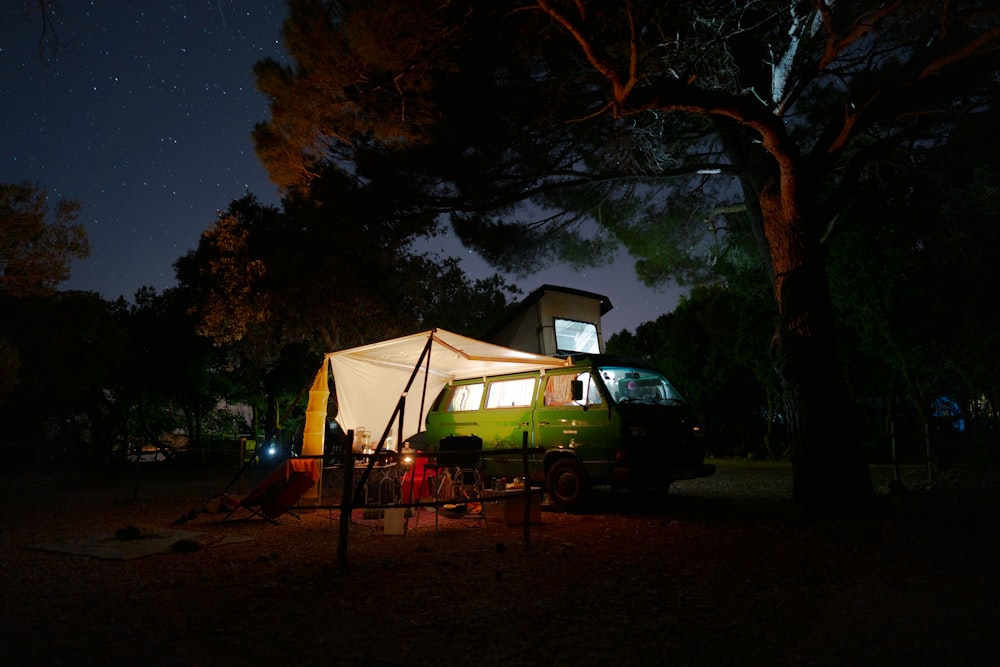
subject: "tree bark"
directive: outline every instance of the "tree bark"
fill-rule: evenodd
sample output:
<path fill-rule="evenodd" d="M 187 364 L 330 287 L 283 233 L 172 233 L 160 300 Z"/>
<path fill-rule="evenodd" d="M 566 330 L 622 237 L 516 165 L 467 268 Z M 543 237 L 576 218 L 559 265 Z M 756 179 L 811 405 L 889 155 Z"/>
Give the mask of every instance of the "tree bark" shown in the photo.
<path fill-rule="evenodd" d="M 825 256 L 818 238 L 808 230 L 799 207 L 786 204 L 793 194 L 788 192 L 779 193 L 776 184 L 770 183 L 762 189 L 760 199 L 762 221 L 773 270 L 772 275 L 779 314 L 778 326 L 771 344 L 772 361 L 780 379 L 784 397 L 786 426 L 791 448 L 794 500 L 813 514 L 853 514 L 871 507 L 874 495 L 852 403 L 848 395 L 836 348 L 835 322 L 825 267 Z"/>

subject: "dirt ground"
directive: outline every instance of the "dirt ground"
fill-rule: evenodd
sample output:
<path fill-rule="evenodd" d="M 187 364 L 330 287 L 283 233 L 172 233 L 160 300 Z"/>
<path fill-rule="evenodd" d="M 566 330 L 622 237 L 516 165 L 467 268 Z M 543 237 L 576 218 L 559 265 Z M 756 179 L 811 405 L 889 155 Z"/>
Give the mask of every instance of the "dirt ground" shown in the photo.
<path fill-rule="evenodd" d="M 248 541 L 122 561 L 39 551 L 29 545 L 95 538 L 131 524 L 164 527 L 221 493 L 232 479 L 232 471 L 143 469 L 137 484 L 132 474 L 37 473 L 1 479 L 0 600 L 1 654 L 7 664 L 42 665 L 430 665 L 994 665 L 1000 645 L 996 614 L 1000 593 L 997 558 L 1000 541 L 1000 492 L 995 471 L 944 470 L 930 483 L 923 468 L 909 468 L 887 514 L 866 519 L 805 521 L 791 504 L 788 465 L 719 461 L 717 476 L 675 484 L 665 501 L 642 500 L 625 493 L 601 493 L 591 512 L 543 512 L 526 545 L 522 528 L 465 520 L 438 526 L 425 517 L 405 535 L 386 535 L 373 524 L 351 524 L 346 570 L 337 566 L 338 520 L 327 510 L 312 510 L 274 525 L 259 519 L 223 522 L 220 513 L 199 513 L 182 528 L 201 533 L 202 545 L 228 537 L 252 538 Z M 891 470 L 872 469 L 877 487 L 886 492 Z M 251 477 L 230 491 L 248 491 L 256 481 Z"/>

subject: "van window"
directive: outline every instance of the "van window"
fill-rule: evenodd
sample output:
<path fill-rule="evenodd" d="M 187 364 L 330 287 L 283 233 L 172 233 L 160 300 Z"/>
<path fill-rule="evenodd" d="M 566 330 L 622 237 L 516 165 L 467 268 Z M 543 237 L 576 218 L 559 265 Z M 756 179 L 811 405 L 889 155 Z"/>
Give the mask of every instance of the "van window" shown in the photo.
<path fill-rule="evenodd" d="M 535 378 L 519 378 L 521 379 L 502 380 L 491 382 L 487 393 L 486 408 L 515 407 L 523 407 L 532 405 L 535 388 Z"/>
<path fill-rule="evenodd" d="M 561 352 L 576 352 L 594 354 L 600 353 L 599 336 L 595 323 L 576 321 L 558 318 L 554 318 L 554 326 L 557 349 Z"/>
<path fill-rule="evenodd" d="M 453 387 L 450 399 L 446 409 L 447 412 L 479 410 L 484 387 L 482 383 L 475 383 L 477 384 L 461 385 Z"/>
<path fill-rule="evenodd" d="M 594 405 L 602 403 L 601 394 L 592 380 L 589 371 L 576 374 L 563 373 L 559 374 L 547 374 L 546 379 L 546 385 L 544 399 L 544 406 L 567 406 L 584 404 L 582 400 L 578 402 L 572 400 L 572 381 L 577 380 L 583 383 L 583 394 L 586 398 L 586 404 Z"/>
<path fill-rule="evenodd" d="M 684 400 L 681 395 L 669 382 L 664 376 L 655 371 L 644 368 L 602 366 L 598 370 L 615 403 L 670 404 L 683 404 Z"/>

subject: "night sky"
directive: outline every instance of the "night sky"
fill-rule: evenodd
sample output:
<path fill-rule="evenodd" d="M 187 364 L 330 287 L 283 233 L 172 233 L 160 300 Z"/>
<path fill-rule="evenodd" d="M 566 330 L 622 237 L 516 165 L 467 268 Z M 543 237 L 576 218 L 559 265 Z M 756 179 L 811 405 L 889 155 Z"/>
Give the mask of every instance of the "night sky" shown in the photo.
<path fill-rule="evenodd" d="M 43 24 L 35 1 L 7 0 L 0 5 L 0 182 L 30 181 L 48 189 L 50 196 L 76 199 L 83 205 L 79 220 L 86 228 L 92 256 L 73 265 L 71 279 L 61 288 L 94 291 L 109 299 L 132 296 L 143 285 L 162 290 L 176 284 L 172 263 L 197 245 L 200 234 L 215 220 L 217 211 L 250 191 L 264 202 L 277 203 L 279 195 L 255 155 L 250 134 L 254 124 L 267 118 L 266 100 L 256 90 L 251 67 L 264 57 L 285 58 L 279 31 L 285 16 L 284 3 L 277 0 L 106 1 L 64 0 L 55 3 L 54 30 L 62 46 L 51 63 L 38 55 Z M 676 306 L 678 290 L 659 291 L 647 288 L 636 279 L 631 260 L 621 254 L 607 267 L 576 271 L 563 266 L 522 278 L 508 277 L 526 293 L 547 282 L 605 294 L 615 307 L 604 319 L 605 336 L 655 318 Z M 428 249 L 463 255 L 467 270 L 476 277 L 494 272 L 454 241 L 436 240 Z"/>

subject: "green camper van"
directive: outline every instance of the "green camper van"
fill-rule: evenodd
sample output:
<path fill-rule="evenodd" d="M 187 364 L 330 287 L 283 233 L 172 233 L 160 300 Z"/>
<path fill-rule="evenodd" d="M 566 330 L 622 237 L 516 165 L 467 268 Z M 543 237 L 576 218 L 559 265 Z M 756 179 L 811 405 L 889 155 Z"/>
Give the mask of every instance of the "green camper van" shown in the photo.
<path fill-rule="evenodd" d="M 444 438 L 474 436 L 483 442 L 482 468 L 485 479 L 522 477 L 524 468 L 522 453 L 488 454 L 489 450 L 515 450 L 521 448 L 525 431 L 528 435 L 530 480 L 534 486 L 545 485 L 550 501 L 568 507 L 582 505 L 593 487 L 602 485 L 637 490 L 665 490 L 672 481 L 714 474 L 714 466 L 704 464 L 704 439 L 700 427 L 682 396 L 661 373 L 644 364 L 603 355 L 591 355 L 567 367 L 457 381 L 446 387 L 434 401 L 426 419 L 425 445 L 433 451 Z"/>

